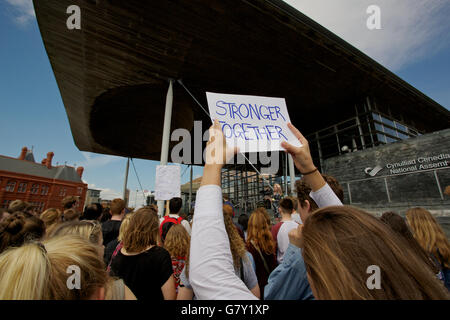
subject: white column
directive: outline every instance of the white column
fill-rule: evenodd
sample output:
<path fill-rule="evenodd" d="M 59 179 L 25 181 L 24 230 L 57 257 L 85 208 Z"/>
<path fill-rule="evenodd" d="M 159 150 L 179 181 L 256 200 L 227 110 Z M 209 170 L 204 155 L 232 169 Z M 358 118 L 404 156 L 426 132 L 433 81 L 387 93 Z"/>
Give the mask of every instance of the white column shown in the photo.
<path fill-rule="evenodd" d="M 288 157 L 289 165 L 290 178 L 291 192 L 291 196 L 295 196 L 295 171 L 294 162 L 292 157 L 289 153 Z"/>
<path fill-rule="evenodd" d="M 173 101 L 173 80 L 169 80 L 169 86 L 166 98 L 165 112 L 164 117 L 163 135 L 162 139 L 161 156 L 160 165 L 167 165 L 168 159 L 169 148 L 170 136 L 170 130 L 171 120 Z M 158 214 L 161 218 L 164 214 L 164 200 L 157 200 Z"/>

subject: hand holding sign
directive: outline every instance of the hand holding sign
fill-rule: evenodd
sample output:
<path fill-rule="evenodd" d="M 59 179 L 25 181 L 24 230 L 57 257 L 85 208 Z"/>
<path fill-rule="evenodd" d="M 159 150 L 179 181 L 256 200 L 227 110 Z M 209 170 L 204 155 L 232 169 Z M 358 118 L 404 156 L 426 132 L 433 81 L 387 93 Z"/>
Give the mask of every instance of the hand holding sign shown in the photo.
<path fill-rule="evenodd" d="M 313 163 L 309 147 L 309 144 L 306 138 L 302 135 L 298 129 L 294 127 L 290 122 L 288 127 L 298 140 L 301 144 L 301 146 L 297 147 L 287 142 L 283 141 L 281 145 L 293 158 L 295 164 L 298 170 L 302 173 L 310 172 L 316 169 Z"/>
<path fill-rule="evenodd" d="M 222 130 L 227 142 L 230 147 L 239 147 L 241 152 L 277 151 L 282 150 L 281 141 L 287 141 L 297 147 L 301 146 L 300 142 L 288 128 L 287 124 L 290 120 L 285 101 L 286 100 L 282 98 L 262 97 L 211 93 L 206 92 L 211 119 L 218 119 Z"/>

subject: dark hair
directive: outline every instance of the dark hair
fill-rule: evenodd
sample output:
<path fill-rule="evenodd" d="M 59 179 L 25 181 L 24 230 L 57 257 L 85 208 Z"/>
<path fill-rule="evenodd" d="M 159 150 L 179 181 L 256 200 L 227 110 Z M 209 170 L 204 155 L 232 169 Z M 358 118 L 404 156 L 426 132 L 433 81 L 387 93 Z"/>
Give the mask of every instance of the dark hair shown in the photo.
<path fill-rule="evenodd" d="M 173 197 L 169 202 L 169 209 L 171 214 L 176 214 L 181 210 L 182 204 L 182 199 L 178 197 Z"/>
<path fill-rule="evenodd" d="M 238 223 L 242 226 L 244 231 L 246 231 L 248 227 L 248 225 L 249 217 L 245 214 L 244 213 L 240 215 L 238 219 Z"/>
<path fill-rule="evenodd" d="M 311 187 L 302 180 L 297 180 L 295 184 L 297 193 L 297 198 L 301 207 L 303 208 L 307 199 L 310 204 L 310 210 L 311 212 L 319 208 L 318 207 L 314 200 L 309 196 L 310 192 L 312 191 Z M 338 181 L 332 176 L 326 174 L 322 174 L 322 176 L 326 182 L 330 187 L 339 199 L 343 202 L 344 197 L 342 188 Z"/>
<path fill-rule="evenodd" d="M 82 220 L 96 220 L 101 216 L 103 209 L 103 208 L 100 203 L 92 203 L 92 204 L 85 208 L 82 218 Z"/>
<path fill-rule="evenodd" d="M 100 218 L 100 222 L 104 222 L 110 220 L 112 216 L 111 211 L 110 213 L 110 208 L 104 208 L 102 214 Z"/>
<path fill-rule="evenodd" d="M 294 205 L 292 199 L 288 197 L 284 197 L 279 203 L 279 205 L 281 209 L 284 213 L 292 213 L 293 209 L 294 209 Z"/>
<path fill-rule="evenodd" d="M 34 216 L 30 216 L 18 211 L 5 218 L 0 224 L 0 253 L 10 246 L 18 247 L 30 240 L 37 240 L 41 239 L 45 232 L 45 225 L 42 220 Z"/>
<path fill-rule="evenodd" d="M 439 271 L 439 267 L 433 263 L 427 253 L 423 249 L 414 237 L 405 221 L 401 216 L 394 212 L 384 212 L 380 218 L 380 220 L 386 224 L 397 234 L 401 236 L 417 254 L 417 255 L 421 257 L 427 265 L 429 265 L 432 271 L 437 274 Z"/>

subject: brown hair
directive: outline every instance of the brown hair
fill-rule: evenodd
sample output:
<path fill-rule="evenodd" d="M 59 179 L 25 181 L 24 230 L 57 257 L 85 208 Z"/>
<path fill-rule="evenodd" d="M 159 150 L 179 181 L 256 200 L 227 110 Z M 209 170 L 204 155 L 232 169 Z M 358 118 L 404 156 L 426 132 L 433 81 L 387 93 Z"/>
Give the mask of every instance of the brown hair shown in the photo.
<path fill-rule="evenodd" d="M 123 236 L 123 248 L 129 253 L 137 253 L 141 252 L 151 245 L 157 245 L 159 232 L 159 221 L 156 213 L 153 209 L 141 208 L 136 211 L 130 219 L 129 225 Z"/>
<path fill-rule="evenodd" d="M 267 208 L 262 207 L 258 207 L 255 211 L 257 211 L 261 212 L 264 216 L 269 227 L 270 228 L 272 224 L 271 219 L 266 209 Z"/>
<path fill-rule="evenodd" d="M 42 220 L 33 216 L 26 216 L 23 212 L 17 211 L 4 219 L 0 224 L 0 253 L 9 247 L 15 247 L 23 245 L 26 242 L 30 240 L 37 240 L 41 239 L 45 232 L 45 226 Z"/>
<path fill-rule="evenodd" d="M 267 254 L 275 254 L 275 243 L 273 239 L 272 234 L 270 230 L 270 225 L 267 224 L 267 220 L 262 211 L 256 210 L 251 214 L 248 224 L 247 235 L 247 245 L 253 242 L 259 249 Z"/>
<path fill-rule="evenodd" d="M 307 199 L 310 204 L 310 211 L 314 211 L 314 210 L 318 209 L 318 207 L 314 200 L 309 196 L 309 195 L 312 190 L 305 182 L 301 180 L 297 180 L 295 184 L 296 186 L 297 198 L 299 203 L 302 208 L 305 207 L 305 202 Z"/>
<path fill-rule="evenodd" d="M 406 218 L 415 238 L 424 250 L 428 253 L 439 259 L 444 266 L 448 268 L 450 267 L 450 244 L 444 232 L 441 227 L 429 211 L 423 208 L 411 208 L 406 213 Z"/>
<path fill-rule="evenodd" d="M 293 208 L 294 210 L 294 205 L 292 200 L 290 197 L 286 197 L 282 199 L 281 199 L 279 203 L 281 210 L 284 214 L 292 214 Z"/>
<path fill-rule="evenodd" d="M 120 215 L 124 209 L 125 209 L 126 205 L 125 201 L 119 198 L 115 198 L 117 199 L 113 199 L 110 204 L 110 209 L 111 215 Z"/>
<path fill-rule="evenodd" d="M 184 227 L 180 224 L 176 224 L 171 227 L 168 232 L 165 239 L 164 244 L 164 248 L 169 252 L 171 256 L 175 258 L 180 257 L 187 257 L 189 253 L 190 237 L 188 233 Z"/>
<path fill-rule="evenodd" d="M 77 211 L 73 209 L 68 209 L 66 210 L 65 210 L 63 215 L 64 221 L 71 221 L 79 219 L 81 214 Z"/>
<path fill-rule="evenodd" d="M 4 252 L 0 257 L 0 300 L 65 300 L 90 299 L 98 289 L 105 286 L 108 279 L 103 260 L 99 257 L 97 247 L 81 237 L 72 235 L 52 238 L 39 243 L 29 243 L 17 248 L 13 248 Z M 80 273 L 80 289 L 69 289 L 67 284 L 70 276 L 68 272 L 70 266 L 78 266 Z"/>
<path fill-rule="evenodd" d="M 449 295 L 446 289 L 417 254 L 389 228 L 378 219 L 363 211 L 349 206 L 331 206 L 317 210 L 305 221 L 302 232 L 303 254 L 308 276 L 315 298 L 322 299 L 448 299 Z M 367 273 L 368 267 L 374 265 L 379 266 L 381 273 L 381 289 L 370 290 L 366 284 L 371 273 Z"/>
<path fill-rule="evenodd" d="M 414 237 L 405 221 L 401 216 L 394 212 L 384 212 L 380 218 L 380 220 L 388 225 L 391 229 L 405 240 L 408 244 L 423 260 L 431 269 L 436 275 L 439 271 L 439 268 L 431 261 L 430 257 L 419 244 Z"/>
<path fill-rule="evenodd" d="M 8 212 L 12 214 L 13 213 L 19 211 L 25 211 L 31 208 L 31 205 L 28 203 L 22 200 L 21 200 L 18 199 L 11 202 L 8 207 Z"/>

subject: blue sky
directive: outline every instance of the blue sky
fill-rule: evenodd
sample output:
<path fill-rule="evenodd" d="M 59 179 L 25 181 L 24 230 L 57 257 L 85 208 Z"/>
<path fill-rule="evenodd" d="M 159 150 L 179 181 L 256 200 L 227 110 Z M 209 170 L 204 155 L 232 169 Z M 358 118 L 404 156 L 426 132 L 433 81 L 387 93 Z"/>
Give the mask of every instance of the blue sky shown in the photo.
<path fill-rule="evenodd" d="M 73 141 L 67 117 L 49 61 L 44 48 L 30 0 L 0 0 L 0 154 L 17 157 L 23 146 L 33 147 L 36 160 L 40 162 L 49 150 L 55 152 L 54 163 L 85 166 L 83 178 L 91 187 L 102 189 L 102 197 L 111 199 L 122 194 L 126 158 L 79 152 Z M 364 27 L 366 16 L 364 0 L 360 0 L 356 6 L 354 0 L 331 1 L 327 0 L 293 0 L 288 2 L 393 71 L 402 78 L 448 109 L 450 105 L 450 45 L 448 16 L 450 12 L 450 1 L 431 0 L 427 1 L 428 7 L 424 8 L 421 0 L 400 0 L 388 3 L 384 0 L 370 2 L 380 4 L 382 11 L 382 30 L 369 31 Z M 153 190 L 155 167 L 158 162 L 136 159 L 135 164 L 144 189 Z M 134 205 L 135 191 L 139 186 L 133 170 L 130 166 L 129 187 L 133 191 L 130 204 Z M 187 182 L 189 178 L 189 170 L 183 170 L 182 183 Z M 194 171 L 194 177 L 201 175 L 202 169 L 197 166 Z M 138 205 L 142 204 L 142 196 L 138 195 Z"/>

